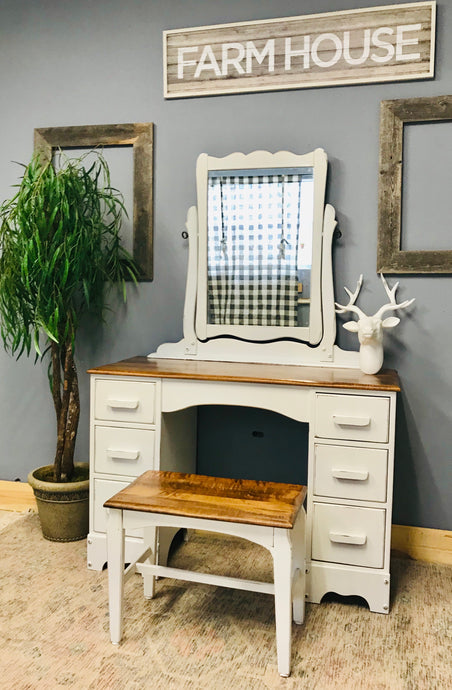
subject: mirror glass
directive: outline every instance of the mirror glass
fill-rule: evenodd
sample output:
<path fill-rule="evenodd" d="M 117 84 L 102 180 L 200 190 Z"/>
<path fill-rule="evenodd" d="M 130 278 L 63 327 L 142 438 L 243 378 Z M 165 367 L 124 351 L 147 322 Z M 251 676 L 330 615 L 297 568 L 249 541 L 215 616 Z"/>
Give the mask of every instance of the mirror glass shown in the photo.
<path fill-rule="evenodd" d="M 214 170 L 208 172 L 208 183 L 207 320 L 209 324 L 294 327 L 309 325 L 314 190 L 312 166 L 299 168 Z"/>
<path fill-rule="evenodd" d="M 199 340 L 225 336 L 259 342 L 290 338 L 314 345 L 320 342 L 322 335 L 321 282 L 323 217 L 327 162 L 326 155 L 322 148 L 302 155 L 282 151 L 277 153 L 258 151 L 247 154 L 235 153 L 220 159 L 203 154 L 198 158 L 197 173 L 198 197 L 198 268 L 196 310 L 196 333 Z"/>

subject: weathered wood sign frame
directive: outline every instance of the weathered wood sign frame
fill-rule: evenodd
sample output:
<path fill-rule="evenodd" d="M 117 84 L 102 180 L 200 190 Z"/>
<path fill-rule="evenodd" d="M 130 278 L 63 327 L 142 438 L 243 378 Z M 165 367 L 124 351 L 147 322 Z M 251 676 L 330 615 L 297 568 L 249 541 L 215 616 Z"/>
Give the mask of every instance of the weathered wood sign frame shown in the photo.
<path fill-rule="evenodd" d="M 153 122 L 137 123 L 57 127 L 38 128 L 34 129 L 34 148 L 41 151 L 50 160 L 54 148 L 85 148 L 120 146 L 133 146 L 133 257 L 140 270 L 138 280 L 142 282 L 153 281 Z"/>
<path fill-rule="evenodd" d="M 402 211 L 403 137 L 405 123 L 415 123 L 452 121 L 452 95 L 437 97 L 427 97 L 382 101 L 380 115 L 379 204 L 377 266 L 377 272 L 393 274 L 424 273 L 452 273 L 452 250 L 401 250 Z"/>
<path fill-rule="evenodd" d="M 436 1 L 430 1 L 275 19 L 163 31 L 164 71 L 164 94 L 166 98 L 173 98 L 314 87 L 431 78 L 434 74 Z"/>

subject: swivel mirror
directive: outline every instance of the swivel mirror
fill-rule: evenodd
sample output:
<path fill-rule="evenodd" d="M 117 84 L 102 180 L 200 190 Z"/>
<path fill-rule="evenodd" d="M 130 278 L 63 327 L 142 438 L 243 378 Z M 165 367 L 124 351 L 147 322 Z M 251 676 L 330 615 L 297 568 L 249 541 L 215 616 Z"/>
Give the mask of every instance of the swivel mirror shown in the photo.
<path fill-rule="evenodd" d="M 318 363 L 356 366 L 356 353 L 344 352 L 334 345 L 336 330 L 331 255 L 331 243 L 336 221 L 333 207 L 325 204 L 327 157 L 321 148 L 301 155 L 283 151 L 278 152 L 256 151 L 248 154 L 234 153 L 222 158 L 201 154 L 197 162 L 197 206 L 189 209 L 186 226 L 189 238 L 189 254 L 184 319 L 184 339 L 176 343 L 162 344 L 151 357 L 306 364 Z"/>

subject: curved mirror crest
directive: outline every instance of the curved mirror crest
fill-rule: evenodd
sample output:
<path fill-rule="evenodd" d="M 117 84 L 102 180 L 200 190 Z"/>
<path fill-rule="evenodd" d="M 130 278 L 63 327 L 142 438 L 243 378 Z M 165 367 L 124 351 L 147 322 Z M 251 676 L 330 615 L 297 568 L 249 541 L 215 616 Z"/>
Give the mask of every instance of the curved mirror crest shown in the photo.
<path fill-rule="evenodd" d="M 300 156 L 287 152 L 271 153 L 233 154 L 221 160 L 201 154 L 198 164 L 199 252 L 197 312 L 196 326 L 198 337 L 202 339 L 228 335 L 246 340 L 259 341 L 292 338 L 316 345 L 322 336 L 320 279 L 321 275 L 321 242 L 326 174 L 326 154 L 318 149 L 312 153 Z"/>

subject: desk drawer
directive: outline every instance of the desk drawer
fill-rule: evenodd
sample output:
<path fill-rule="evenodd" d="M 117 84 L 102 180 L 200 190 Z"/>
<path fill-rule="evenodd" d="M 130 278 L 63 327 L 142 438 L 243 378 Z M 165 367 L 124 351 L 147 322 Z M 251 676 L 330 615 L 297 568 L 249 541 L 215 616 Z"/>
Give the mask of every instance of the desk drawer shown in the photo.
<path fill-rule="evenodd" d="M 155 420 L 156 382 L 126 381 L 109 380 L 97 379 L 95 383 L 95 403 L 94 412 L 96 419 L 114 421 L 135 422 L 153 424 Z"/>
<path fill-rule="evenodd" d="M 147 470 L 154 468 L 155 446 L 155 431 L 147 429 L 121 428 L 96 426 L 94 433 L 94 466 L 96 472 L 117 475 L 138 476 Z"/>
<path fill-rule="evenodd" d="M 107 515 L 106 510 L 103 506 L 104 503 L 115 494 L 128 486 L 130 482 L 104 480 L 102 479 L 95 479 L 93 483 L 94 499 L 93 503 L 94 509 L 93 527 L 95 532 L 105 533 L 107 526 Z M 136 530 L 130 533 L 133 536 L 141 536 L 141 532 L 139 534 Z"/>
<path fill-rule="evenodd" d="M 358 440 L 387 443 L 389 439 L 389 397 L 378 397 L 351 395 L 339 395 L 317 394 L 316 398 L 315 421 L 315 433 L 317 437 L 336 439 Z"/>
<path fill-rule="evenodd" d="M 314 503 L 312 542 L 312 558 L 315 560 L 352 565 L 376 568 L 383 568 L 384 558 L 385 510 Z"/>
<path fill-rule="evenodd" d="M 380 448 L 368 448 L 352 446 L 337 446 L 325 444 L 315 444 L 314 494 L 321 496 L 384 502 L 386 499 L 388 451 Z"/>

